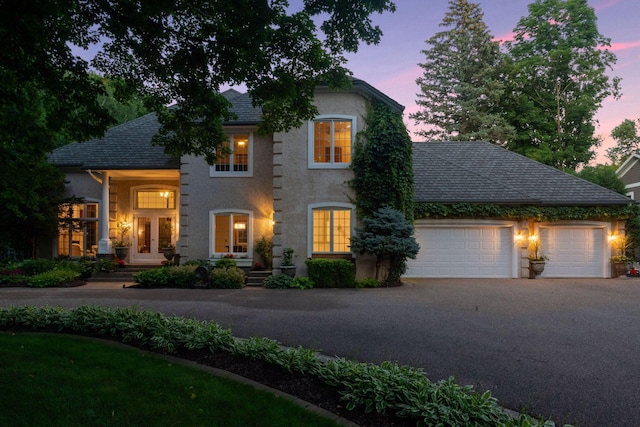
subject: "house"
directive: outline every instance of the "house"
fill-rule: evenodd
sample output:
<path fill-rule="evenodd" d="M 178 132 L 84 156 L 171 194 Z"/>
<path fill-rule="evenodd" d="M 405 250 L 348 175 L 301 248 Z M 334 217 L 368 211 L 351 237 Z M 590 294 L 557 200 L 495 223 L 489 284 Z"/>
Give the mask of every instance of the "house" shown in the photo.
<path fill-rule="evenodd" d="M 408 261 L 407 277 L 465 277 L 508 278 L 529 277 L 528 262 L 530 240 L 537 240 L 542 252 L 549 258 L 542 277 L 611 277 L 610 258 L 613 254 L 615 240 L 624 233 L 624 221 L 598 216 L 598 210 L 613 212 L 630 204 L 629 198 L 492 144 L 484 142 L 432 142 L 414 144 L 413 156 L 415 181 L 416 235 L 421 248 L 417 259 Z M 451 210 L 451 216 L 432 219 L 420 215 L 420 205 L 430 205 Z M 546 211 L 561 216 L 552 221 L 530 219 Z M 469 212 L 469 206 L 485 207 L 486 211 Z M 454 215 L 452 206 L 461 206 L 462 214 Z"/>
<path fill-rule="evenodd" d="M 54 151 L 48 160 L 66 172 L 68 196 L 82 197 L 84 202 L 75 206 L 71 215 L 83 226 L 76 230 L 61 230 L 52 255 L 91 255 L 112 253 L 112 242 L 123 240 L 131 243 L 127 262 L 135 264 L 159 263 L 164 259 L 161 249 L 166 244 L 175 244 L 182 261 L 215 258 L 233 255 L 240 266 L 249 267 L 262 260 L 254 253 L 254 244 L 263 237 L 274 238 L 274 267 L 280 265 L 283 248 L 292 247 L 299 274 L 305 274 L 305 259 L 320 256 L 353 259 L 348 243 L 356 221 L 352 193 L 347 184 L 352 173 L 349 167 L 356 133 L 363 129 L 367 104 L 374 99 L 385 103 L 395 111 L 403 111 L 402 106 L 365 82 L 354 78 L 352 87 L 346 91 L 336 91 L 321 87 L 316 90 L 315 101 L 319 114 L 315 119 L 289 132 L 261 135 L 256 132 L 262 111 L 252 106 L 250 97 L 231 89 L 223 94 L 232 103 L 237 119 L 225 123 L 231 155 L 219 158 L 214 166 L 195 156 L 171 157 L 149 142 L 159 127 L 154 113 L 110 129 L 101 139 L 67 145 Z M 120 234 L 118 225 L 124 225 L 131 230 L 124 235 Z"/>
<path fill-rule="evenodd" d="M 616 175 L 622 180 L 627 190 L 627 194 L 631 199 L 636 200 L 640 199 L 640 154 L 636 153 L 633 153 L 620 165 L 616 171 Z"/>
<path fill-rule="evenodd" d="M 319 115 L 296 129 L 264 136 L 257 133 L 262 111 L 252 106 L 250 96 L 231 90 L 224 92 L 238 118 L 225 123 L 231 154 L 218 159 L 215 165 L 208 165 L 203 158 L 193 156 L 171 157 L 149 142 L 160 126 L 152 113 L 111 129 L 102 138 L 61 147 L 52 153 L 49 161 L 66 172 L 68 195 L 83 198 L 68 212 L 81 226 L 71 230 L 62 228 L 51 255 L 111 255 L 115 240 L 131 243 L 127 262 L 134 264 L 160 263 L 164 258 L 161 247 L 174 243 L 182 261 L 219 258 L 232 255 L 243 268 L 261 261 L 253 248 L 262 237 L 274 239 L 274 268 L 279 268 L 284 248 L 292 248 L 299 274 L 306 274 L 305 259 L 316 257 L 355 258 L 348 243 L 356 224 L 352 190 L 347 185 L 353 173 L 349 167 L 356 133 L 363 129 L 367 104 L 374 99 L 401 113 L 404 107 L 362 80 L 354 79 L 351 89 L 338 92 L 322 86 L 314 93 Z M 421 249 L 417 259 L 410 261 L 406 277 L 528 277 L 527 248 L 529 236 L 539 236 L 549 260 L 545 277 L 609 277 L 610 238 L 622 232 L 622 221 L 598 219 L 542 222 L 525 219 L 476 214 L 472 217 L 417 217 L 416 230 Z M 523 207 L 621 207 L 630 203 L 627 198 L 489 143 L 414 143 L 415 198 L 418 215 L 422 206 L 466 204 Z M 374 269 L 360 258 L 356 259 L 360 276 L 367 276 Z"/>

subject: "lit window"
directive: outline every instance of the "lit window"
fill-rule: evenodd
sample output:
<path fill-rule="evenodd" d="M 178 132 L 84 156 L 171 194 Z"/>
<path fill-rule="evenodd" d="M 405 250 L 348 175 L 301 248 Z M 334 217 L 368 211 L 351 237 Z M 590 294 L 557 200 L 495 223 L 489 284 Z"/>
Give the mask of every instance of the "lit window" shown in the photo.
<path fill-rule="evenodd" d="M 150 189 L 148 190 L 140 190 L 136 192 L 136 209 L 176 209 L 176 193 L 174 190 L 154 189 Z"/>
<path fill-rule="evenodd" d="M 223 153 L 217 156 L 216 163 L 211 169 L 211 176 L 251 176 L 252 172 L 252 134 L 230 134 L 223 146 Z"/>
<path fill-rule="evenodd" d="M 92 202 L 86 202 L 82 203 L 71 203 L 65 204 L 60 207 L 58 232 L 58 256 L 95 256 L 97 252 L 98 238 L 98 203 Z"/>
<path fill-rule="evenodd" d="M 250 216 L 245 213 L 220 212 L 213 215 L 213 250 L 214 254 L 246 254 L 249 250 Z"/>
<path fill-rule="evenodd" d="M 313 232 L 313 253 L 350 253 L 351 219 L 351 210 L 342 208 L 319 208 L 313 210 L 312 220 L 313 222 L 312 228 Z"/>
<path fill-rule="evenodd" d="M 324 168 L 347 167 L 351 161 L 351 154 L 355 123 L 355 117 L 346 116 L 344 117 L 337 117 L 319 118 L 312 122 L 309 127 L 309 145 L 310 143 L 309 167 L 316 168 Z"/>

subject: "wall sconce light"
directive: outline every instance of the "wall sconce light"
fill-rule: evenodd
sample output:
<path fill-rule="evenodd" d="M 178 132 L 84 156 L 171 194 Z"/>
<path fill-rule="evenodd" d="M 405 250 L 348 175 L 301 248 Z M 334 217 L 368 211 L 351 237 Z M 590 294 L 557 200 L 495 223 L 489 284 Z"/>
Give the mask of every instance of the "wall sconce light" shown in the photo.
<path fill-rule="evenodd" d="M 534 243 L 538 241 L 539 236 L 536 234 L 531 234 L 533 235 L 529 235 L 528 239 L 530 243 Z"/>
<path fill-rule="evenodd" d="M 618 238 L 618 235 L 613 233 L 610 233 L 608 236 L 608 242 L 611 244 L 615 242 Z"/>
<path fill-rule="evenodd" d="M 524 234 L 521 232 L 517 232 L 514 236 L 514 242 L 517 243 L 521 243 L 524 239 Z"/>

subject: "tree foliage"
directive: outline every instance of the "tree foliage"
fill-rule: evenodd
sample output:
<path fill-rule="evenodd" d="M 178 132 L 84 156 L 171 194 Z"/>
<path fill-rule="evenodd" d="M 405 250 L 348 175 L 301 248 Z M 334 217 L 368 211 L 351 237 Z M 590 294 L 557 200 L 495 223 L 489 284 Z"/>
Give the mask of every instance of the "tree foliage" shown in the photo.
<path fill-rule="evenodd" d="M 363 218 L 361 228 L 356 228 L 356 233 L 351 239 L 351 248 L 354 253 L 362 255 L 367 254 L 377 256 L 376 271 L 376 279 L 391 284 L 397 283 L 406 270 L 406 262 L 407 258 L 415 259 L 419 250 L 419 246 L 415 240 L 413 224 L 405 216 L 402 212 L 388 207 L 383 207 L 376 211 L 372 216 Z M 386 257 L 389 263 L 389 269 L 386 277 L 380 277 L 381 267 Z"/>
<path fill-rule="evenodd" d="M 502 72 L 503 56 L 500 51 L 498 43 L 494 41 L 483 19 L 483 13 L 479 5 L 465 0 L 449 0 L 449 9 L 440 25 L 447 29 L 437 33 L 426 41 L 428 48 L 422 51 L 426 58 L 424 63 L 419 64 L 424 71 L 423 75 L 416 81 L 420 88 L 417 103 L 421 109 L 410 117 L 419 124 L 427 125 L 418 134 L 430 140 L 462 140 L 466 141 L 483 140 L 502 143 L 506 142 L 513 134 L 513 129 L 504 118 L 501 108 L 501 101 L 504 91 Z"/>
<path fill-rule="evenodd" d="M 529 6 L 529 15 L 521 19 L 515 29 L 515 40 L 505 44 L 511 63 L 509 81 L 510 98 L 506 105 L 510 120 L 518 135 L 506 144 L 507 148 L 549 165 L 562 169 L 574 169 L 590 161 L 595 154 L 593 148 L 598 146 L 600 141 L 594 134 L 594 116 L 606 97 L 619 97 L 619 78 L 609 78 L 607 71 L 616 61 L 615 55 L 606 48 L 610 46 L 610 40 L 599 33 L 593 8 L 589 7 L 587 0 L 537 0 Z"/>
<path fill-rule="evenodd" d="M 622 123 L 613 129 L 611 135 L 616 142 L 616 145 L 606 150 L 607 156 L 614 164 L 619 164 L 627 157 L 635 153 L 640 153 L 640 119 L 637 119 L 637 123 L 629 119 L 625 119 Z"/>
<path fill-rule="evenodd" d="M 389 206 L 402 212 L 409 220 L 413 220 L 414 181 L 413 179 L 412 142 L 403 121 L 401 113 L 392 111 L 387 105 L 380 102 L 373 102 L 369 107 L 365 118 L 366 126 L 365 130 L 358 135 L 351 166 L 354 172 L 354 177 L 350 183 L 351 188 L 356 192 L 356 209 L 360 218 L 370 216 L 383 206 Z"/>
<path fill-rule="evenodd" d="M 584 166 L 576 175 L 581 178 L 609 189 L 623 195 L 627 192 L 623 181 L 617 176 L 616 171 L 617 167 L 613 165 L 604 165 L 600 164 L 595 166 Z"/>

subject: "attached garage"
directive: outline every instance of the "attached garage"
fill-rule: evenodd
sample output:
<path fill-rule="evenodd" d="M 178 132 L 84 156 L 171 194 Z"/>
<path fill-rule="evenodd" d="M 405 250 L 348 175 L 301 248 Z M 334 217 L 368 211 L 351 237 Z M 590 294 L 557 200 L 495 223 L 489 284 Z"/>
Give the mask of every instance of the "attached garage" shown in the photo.
<path fill-rule="evenodd" d="M 543 253 L 550 258 L 541 277 L 551 278 L 588 277 L 607 277 L 608 257 L 605 253 L 608 248 L 606 225 L 592 226 L 586 224 L 574 226 L 548 226 L 540 225 L 539 230 L 540 237 L 544 244 Z"/>
<path fill-rule="evenodd" d="M 436 224 L 437 222 L 426 222 L 416 221 L 416 239 L 420 246 L 420 250 L 416 260 L 408 260 L 405 277 L 440 278 L 509 278 L 514 277 L 514 265 L 517 261 L 514 257 L 514 247 L 513 242 L 514 224 L 510 223 L 495 224 L 490 222 L 484 224 L 461 222 L 457 224 Z"/>

